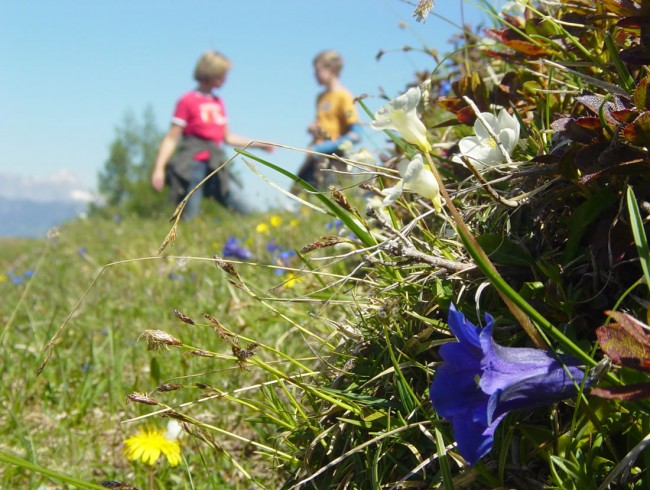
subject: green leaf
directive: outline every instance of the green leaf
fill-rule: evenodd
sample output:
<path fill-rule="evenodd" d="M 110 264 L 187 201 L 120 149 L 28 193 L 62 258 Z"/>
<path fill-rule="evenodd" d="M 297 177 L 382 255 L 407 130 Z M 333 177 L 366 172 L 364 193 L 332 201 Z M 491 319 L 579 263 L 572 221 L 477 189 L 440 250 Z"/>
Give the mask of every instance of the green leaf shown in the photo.
<path fill-rule="evenodd" d="M 637 203 L 637 201 L 632 188 L 628 186 L 626 196 L 632 231 L 635 243 L 640 260 L 646 284 L 650 289 L 650 252 L 648 248 L 648 243 L 642 218 Z"/>
<path fill-rule="evenodd" d="M 505 236 L 494 234 L 487 234 L 476 238 L 478 242 L 493 262 L 504 265 L 517 266 L 529 266 L 534 263 L 534 259 L 524 246 L 514 241 L 510 240 Z"/>
<path fill-rule="evenodd" d="M 569 233 L 565 250 L 562 256 L 562 262 L 566 263 L 572 260 L 581 248 L 581 241 L 590 224 L 596 220 L 602 212 L 610 207 L 617 199 L 615 194 L 606 190 L 600 190 L 591 195 L 588 199 L 576 208 L 567 221 L 567 228 Z"/>
<path fill-rule="evenodd" d="M 31 472 L 43 475 L 65 484 L 79 489 L 96 490 L 105 490 L 106 487 L 83 481 L 60 472 L 39 466 L 29 461 L 2 450 L 0 450 L 0 462 L 13 465 Z"/>

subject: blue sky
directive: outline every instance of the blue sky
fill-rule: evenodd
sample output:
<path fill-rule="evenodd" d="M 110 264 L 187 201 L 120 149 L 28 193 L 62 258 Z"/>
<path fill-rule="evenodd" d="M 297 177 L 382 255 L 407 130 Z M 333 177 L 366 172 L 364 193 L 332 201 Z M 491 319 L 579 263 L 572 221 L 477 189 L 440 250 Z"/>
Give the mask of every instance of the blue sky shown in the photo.
<path fill-rule="evenodd" d="M 108 2 L 81 2 L 77 0 L 11 0 L 4 2 L 0 25 L 0 115 L 0 173 L 31 177 L 41 182 L 64 171 L 76 177 L 84 187 L 93 188 L 116 130 L 128 110 L 138 114 L 151 105 L 161 128 L 167 128 L 177 97 L 194 87 L 192 70 L 200 54 L 211 47 L 224 53 L 234 62 L 226 84 L 220 91 L 228 109 L 231 132 L 255 138 L 304 148 L 309 142 L 305 128 L 314 117 L 314 101 L 319 89 L 314 79 L 311 64 L 314 54 L 324 49 L 338 49 L 347 61 L 341 79 L 354 94 L 377 95 L 381 86 L 387 95 L 397 96 L 414 77 L 415 71 L 434 67 L 432 58 L 418 51 L 401 52 L 403 46 L 436 48 L 441 53 L 449 51 L 448 39 L 458 30 L 448 22 L 432 15 L 423 25 L 412 18 L 414 4 L 398 0 L 270 0 L 224 1 L 116 0 Z M 438 0 L 433 13 L 459 24 L 461 20 L 461 0 Z M 300 153 L 280 149 L 268 158 L 275 163 L 295 171 L 303 157 Z M 253 174 L 244 173 L 248 188 L 259 199 L 268 197 Z M 485 17 L 475 6 L 464 4 L 465 21 L 475 24 Z M 383 137 L 367 129 L 365 143 L 369 148 L 382 146 Z M 366 103 L 374 110 L 384 102 L 371 96 Z M 387 52 L 378 62 L 374 57 L 381 49 Z"/>

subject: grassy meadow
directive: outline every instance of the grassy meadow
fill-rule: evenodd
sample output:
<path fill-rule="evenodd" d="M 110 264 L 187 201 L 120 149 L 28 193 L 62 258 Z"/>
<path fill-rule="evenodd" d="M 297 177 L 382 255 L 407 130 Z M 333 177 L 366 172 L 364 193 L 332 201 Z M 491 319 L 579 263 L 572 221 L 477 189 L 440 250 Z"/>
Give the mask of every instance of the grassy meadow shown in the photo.
<path fill-rule="evenodd" d="M 139 423 L 167 424 L 159 418 L 127 423 L 151 411 L 148 406 L 126 401 L 131 393 L 150 393 L 162 383 L 184 384 L 184 388 L 157 395 L 171 407 L 214 395 L 209 386 L 226 393 L 267 380 L 237 365 L 231 346 L 217 335 L 203 314 L 210 314 L 241 340 L 242 347 L 253 341 L 276 348 L 279 343 L 290 355 L 293 347 L 303 363 L 314 364 L 316 355 L 304 347 L 306 341 L 292 322 L 301 322 L 301 327 L 318 322 L 325 304 L 317 297 L 300 298 L 301 278 L 287 286 L 287 273 L 277 274 L 272 254 L 266 249 L 270 241 L 287 249 L 298 249 L 324 232 L 326 216 L 281 214 L 264 215 L 233 219 L 225 213 L 213 218 L 206 216 L 189 223 L 182 223 L 175 243 L 161 257 L 156 253 L 170 226 L 167 222 L 133 218 L 81 220 L 67 224 L 46 240 L 4 240 L 0 249 L 0 270 L 32 275 L 21 280 L 4 274 L 0 283 L 2 302 L 2 411 L 0 417 L 2 449 L 19 454 L 33 463 L 90 481 L 125 480 L 137 483 L 141 468 L 127 461 L 123 454 L 124 441 Z M 171 488 L 233 488 L 235 461 L 246 469 L 256 466 L 253 448 L 246 442 L 226 437 L 208 446 L 185 438 L 182 443 L 191 447 L 183 451 L 185 468 L 157 475 Z M 237 404 L 225 399 L 213 399 L 187 408 L 191 416 L 225 428 L 236 429 L 241 436 L 255 438 L 257 429 Z M 230 236 L 237 236 L 256 257 L 236 266 L 243 280 L 256 291 L 246 292 L 226 280 L 227 276 L 212 260 Z M 40 475 L 3 464 L 0 468 L 0 488 L 61 488 Z M 160 329 L 182 339 L 186 347 L 148 353 L 146 342 L 138 340 L 143 330 Z M 61 327 L 50 359 L 39 376 L 37 371 L 44 358 L 44 347 Z M 188 354 L 193 346 L 227 358 L 211 358 Z M 175 309 L 196 320 L 197 325 L 184 324 L 173 314 Z M 187 468 L 202 474 L 192 485 Z M 281 371 L 285 367 L 281 358 L 272 360 Z M 256 356 L 265 358 L 265 348 L 257 348 Z M 295 302 L 277 301 L 290 295 Z"/>

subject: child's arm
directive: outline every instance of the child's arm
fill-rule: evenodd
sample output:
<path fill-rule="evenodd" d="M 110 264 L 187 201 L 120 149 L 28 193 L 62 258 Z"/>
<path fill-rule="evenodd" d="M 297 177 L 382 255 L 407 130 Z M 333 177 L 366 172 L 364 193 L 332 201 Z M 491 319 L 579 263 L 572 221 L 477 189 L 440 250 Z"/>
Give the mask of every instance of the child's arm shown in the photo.
<path fill-rule="evenodd" d="M 242 148 L 250 144 L 249 148 L 256 148 L 261 149 L 265 151 L 270 152 L 274 150 L 274 146 L 266 143 L 254 141 L 248 138 L 231 133 L 227 127 L 224 138 L 224 142 L 230 146 Z"/>
<path fill-rule="evenodd" d="M 173 123 L 168 132 L 161 142 L 155 164 L 151 179 L 152 186 L 156 191 L 160 192 L 163 190 L 165 181 L 165 168 L 175 150 L 183 131 L 182 127 Z"/>
<path fill-rule="evenodd" d="M 336 152 L 343 145 L 347 142 L 354 144 L 360 141 L 361 126 L 357 123 L 350 125 L 346 133 L 335 140 L 328 140 L 314 145 L 311 149 L 316 152 L 330 154 Z"/>

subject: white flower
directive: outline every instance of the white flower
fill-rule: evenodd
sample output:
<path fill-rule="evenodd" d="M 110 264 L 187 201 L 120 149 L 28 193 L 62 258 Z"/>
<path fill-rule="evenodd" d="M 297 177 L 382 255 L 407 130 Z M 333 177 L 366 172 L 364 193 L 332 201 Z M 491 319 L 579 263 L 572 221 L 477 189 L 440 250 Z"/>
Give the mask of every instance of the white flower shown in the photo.
<path fill-rule="evenodd" d="M 504 3 L 501 9 L 501 13 L 505 13 L 514 16 L 524 16 L 526 9 L 526 5 L 517 1 L 508 1 Z"/>
<path fill-rule="evenodd" d="M 182 431 L 182 427 L 180 423 L 175 419 L 170 419 L 167 425 L 165 436 L 168 440 L 172 441 L 177 439 Z"/>
<path fill-rule="evenodd" d="M 409 90 L 378 110 L 374 116 L 374 120 L 371 124 L 372 129 L 381 130 L 391 129 L 399 132 L 402 137 L 408 142 L 417 145 L 422 151 L 427 152 L 431 151 L 431 146 L 427 139 L 427 133 L 426 128 L 422 122 L 418 117 L 416 110 L 421 97 L 421 92 L 419 87 L 414 87 Z"/>
<path fill-rule="evenodd" d="M 359 150 L 353 153 L 347 154 L 347 158 L 355 162 L 369 164 L 373 164 L 377 162 L 377 160 L 374 155 L 364 148 L 360 148 Z"/>
<path fill-rule="evenodd" d="M 459 143 L 460 153 L 451 159 L 458 163 L 463 163 L 461 157 L 466 156 L 476 168 L 483 168 L 506 162 L 507 160 L 488 130 L 478 118 L 474 125 L 475 135 L 462 138 Z M 510 155 L 519 142 L 520 127 L 516 118 L 508 113 L 505 109 L 501 109 L 497 117 L 490 113 L 481 113 L 482 117 L 497 137 L 506 152 Z"/>
<path fill-rule="evenodd" d="M 404 159 L 399 162 L 398 167 L 400 175 L 402 179 L 397 185 L 383 190 L 382 194 L 386 196 L 383 202 L 384 207 L 393 203 L 400 197 L 403 192 L 412 192 L 418 194 L 423 197 L 431 199 L 437 212 L 441 211 L 442 203 L 439 187 L 437 181 L 430 168 L 426 167 L 423 161 L 422 155 L 418 154 L 410 161 Z"/>

